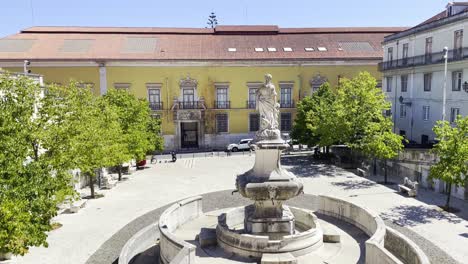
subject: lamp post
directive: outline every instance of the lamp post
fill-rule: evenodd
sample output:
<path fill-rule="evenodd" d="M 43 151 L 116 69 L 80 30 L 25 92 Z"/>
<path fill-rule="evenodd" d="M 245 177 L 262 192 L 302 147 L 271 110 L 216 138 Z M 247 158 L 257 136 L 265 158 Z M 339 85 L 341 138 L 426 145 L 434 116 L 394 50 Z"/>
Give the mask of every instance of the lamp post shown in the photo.
<path fill-rule="evenodd" d="M 443 100 L 442 105 L 443 103 L 442 110 L 442 120 L 445 121 L 446 117 L 446 95 L 447 77 L 447 73 L 448 55 L 448 47 L 444 47 L 443 51 L 444 53 L 444 62 L 445 60 L 444 67 L 444 76 L 443 95 Z"/>

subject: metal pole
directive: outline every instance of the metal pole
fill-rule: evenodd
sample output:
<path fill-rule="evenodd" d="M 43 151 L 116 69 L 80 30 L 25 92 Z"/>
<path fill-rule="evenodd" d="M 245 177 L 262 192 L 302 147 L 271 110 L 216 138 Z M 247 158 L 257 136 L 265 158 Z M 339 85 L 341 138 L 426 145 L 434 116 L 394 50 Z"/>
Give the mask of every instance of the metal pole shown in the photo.
<path fill-rule="evenodd" d="M 444 69 L 444 76 L 443 95 L 443 100 L 442 105 L 443 103 L 442 110 L 442 120 L 445 121 L 446 117 L 446 93 L 447 79 L 448 53 L 448 47 L 444 47 L 443 52 L 444 50 L 444 58 L 445 62 Z"/>

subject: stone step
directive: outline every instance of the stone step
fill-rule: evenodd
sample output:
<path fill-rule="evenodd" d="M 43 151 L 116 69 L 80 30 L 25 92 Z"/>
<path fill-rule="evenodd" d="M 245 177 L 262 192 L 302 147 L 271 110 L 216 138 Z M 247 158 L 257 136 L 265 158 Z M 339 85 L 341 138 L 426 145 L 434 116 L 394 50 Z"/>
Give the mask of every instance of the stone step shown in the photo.
<path fill-rule="evenodd" d="M 337 228 L 329 224 L 323 224 L 325 225 L 321 225 L 323 233 L 323 242 L 326 243 L 340 243 L 341 239 L 341 236 Z"/>
<path fill-rule="evenodd" d="M 290 253 L 282 253 L 278 254 L 263 254 L 261 260 L 261 264 L 296 264 L 298 263 L 296 258 Z"/>
<path fill-rule="evenodd" d="M 211 246 L 216 246 L 217 244 L 216 229 L 212 228 L 202 228 L 198 236 L 197 234 L 197 238 L 201 247 L 203 248 Z"/>

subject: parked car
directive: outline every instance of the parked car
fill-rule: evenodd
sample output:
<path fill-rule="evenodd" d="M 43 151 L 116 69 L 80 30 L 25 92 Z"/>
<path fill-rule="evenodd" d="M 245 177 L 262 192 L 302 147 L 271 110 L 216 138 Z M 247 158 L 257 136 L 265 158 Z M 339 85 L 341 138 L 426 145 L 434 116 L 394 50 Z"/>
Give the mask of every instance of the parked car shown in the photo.
<path fill-rule="evenodd" d="M 250 142 L 254 139 L 242 139 L 238 142 L 240 143 L 233 143 L 228 145 L 227 148 L 228 151 L 236 152 L 240 150 L 250 150 Z"/>

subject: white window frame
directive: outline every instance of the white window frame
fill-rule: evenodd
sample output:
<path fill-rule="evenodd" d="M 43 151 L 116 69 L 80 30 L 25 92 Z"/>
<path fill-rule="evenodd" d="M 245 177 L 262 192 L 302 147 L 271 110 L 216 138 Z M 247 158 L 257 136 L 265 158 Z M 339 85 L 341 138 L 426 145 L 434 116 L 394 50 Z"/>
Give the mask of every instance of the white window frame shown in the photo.
<path fill-rule="evenodd" d="M 259 130 L 257 130 L 252 131 L 251 122 L 251 117 L 255 115 L 257 116 L 258 120 L 258 129 L 260 128 L 260 117 L 258 113 L 249 113 L 248 124 L 249 129 L 249 133 L 255 132 Z"/>
<path fill-rule="evenodd" d="M 406 105 L 404 104 L 400 104 L 400 118 L 406 118 L 407 114 L 407 112 Z"/>
<path fill-rule="evenodd" d="M 229 133 L 229 114 L 227 113 L 219 113 L 215 115 L 216 132 L 218 134 L 224 134 Z M 218 117 L 220 116 L 226 116 L 226 131 L 219 131 Z"/>
<path fill-rule="evenodd" d="M 457 92 L 462 90 L 463 88 L 463 72 L 462 70 L 452 71 L 452 91 L 456 91 Z"/>
<path fill-rule="evenodd" d="M 431 73 L 424 73 L 423 76 L 423 91 L 426 92 L 431 92 L 432 88 L 433 74 Z M 426 84 L 426 79 L 428 79 L 428 81 Z M 426 78 L 426 76 L 429 76 L 429 78 Z M 425 88 L 428 87 L 428 89 Z"/>
<path fill-rule="evenodd" d="M 450 121 L 450 123 L 455 123 L 456 120 L 458 115 L 460 115 L 460 108 L 451 108 Z"/>
<path fill-rule="evenodd" d="M 391 76 L 387 76 L 386 79 L 386 92 L 392 92 L 393 77 Z"/>
<path fill-rule="evenodd" d="M 429 121 L 430 117 L 430 106 L 423 106 L 423 121 Z"/>
<path fill-rule="evenodd" d="M 293 123 L 292 117 L 292 113 L 288 112 L 284 112 L 286 113 L 280 113 L 280 130 L 286 132 L 288 132 L 292 130 L 292 121 Z M 289 130 L 283 130 L 283 115 L 289 115 Z"/>
<path fill-rule="evenodd" d="M 406 73 L 405 75 L 401 75 L 400 77 L 401 83 L 401 92 L 407 92 L 408 90 L 408 76 Z M 404 80 L 405 78 L 405 82 Z M 403 85 L 404 84 L 406 85 Z M 406 89 L 403 89 L 404 88 Z"/>

